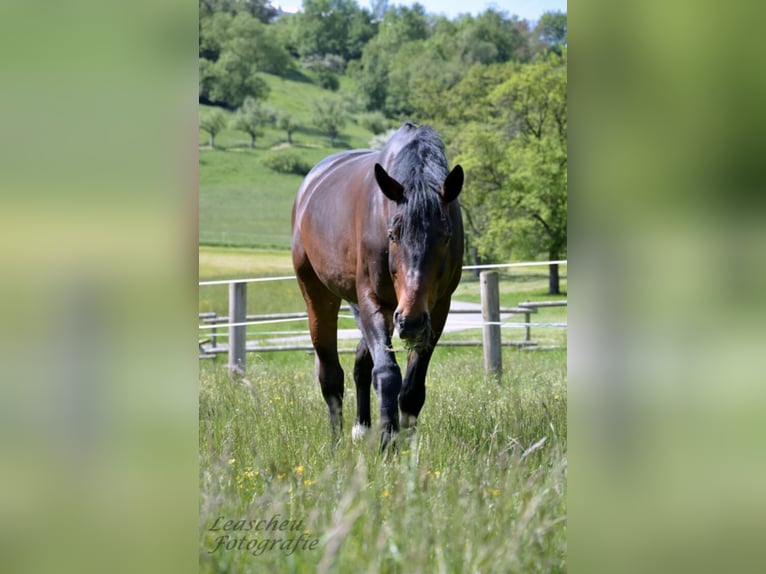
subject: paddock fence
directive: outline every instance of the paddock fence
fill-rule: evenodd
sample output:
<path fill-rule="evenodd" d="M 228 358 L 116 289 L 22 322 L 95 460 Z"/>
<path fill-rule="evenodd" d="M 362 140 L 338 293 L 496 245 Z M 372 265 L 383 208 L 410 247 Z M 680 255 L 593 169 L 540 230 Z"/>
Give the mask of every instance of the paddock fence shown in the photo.
<path fill-rule="evenodd" d="M 197 314 L 200 322 L 199 359 L 210 359 L 222 354 L 228 355 L 228 369 L 243 373 L 246 363 L 246 354 L 250 352 L 313 351 L 309 335 L 306 312 L 247 314 L 247 284 L 277 281 L 296 281 L 295 276 L 284 276 L 202 281 L 198 283 L 200 288 L 215 285 L 228 285 L 228 315 L 221 315 L 211 311 L 201 311 Z M 453 300 L 445 330 L 464 331 L 481 328 L 482 340 L 441 340 L 438 346 L 482 346 L 485 372 L 498 377 L 502 372 L 502 347 L 509 346 L 527 350 L 550 350 L 561 346 L 539 345 L 532 337 L 532 329 L 549 328 L 567 329 L 567 321 L 531 321 L 532 317 L 547 309 L 567 306 L 567 300 L 523 301 L 512 307 L 500 306 L 499 270 L 520 267 L 547 266 L 553 264 L 567 265 L 567 260 L 515 263 L 508 264 L 463 266 L 464 271 L 479 272 L 481 304 L 465 307 Z M 259 331 L 248 336 L 247 326 L 280 325 L 294 322 L 307 326 L 299 330 Z M 339 340 L 343 330 L 344 339 L 353 340 L 353 347 L 339 346 L 339 353 L 355 352 L 360 333 L 355 329 L 339 330 Z M 503 340 L 502 328 L 523 328 L 524 337 L 517 340 Z M 346 305 L 341 307 L 341 317 L 351 319 L 350 308 Z M 508 321 L 512 316 L 523 316 L 524 321 Z M 472 317 L 467 320 L 460 317 Z"/>

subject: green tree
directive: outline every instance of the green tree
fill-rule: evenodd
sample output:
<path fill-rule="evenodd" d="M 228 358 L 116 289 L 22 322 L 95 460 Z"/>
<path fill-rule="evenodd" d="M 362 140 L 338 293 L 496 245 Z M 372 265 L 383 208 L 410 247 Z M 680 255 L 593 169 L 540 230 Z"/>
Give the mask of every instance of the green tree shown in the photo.
<path fill-rule="evenodd" d="M 413 49 L 414 42 L 428 38 L 429 26 L 427 15 L 422 5 L 416 3 L 411 7 L 397 6 L 386 10 L 383 20 L 379 24 L 379 32 L 363 48 L 359 68 L 355 74 L 358 92 L 365 101 L 367 111 L 384 110 L 390 115 L 405 114 L 412 110 L 407 103 L 407 97 L 403 92 L 409 93 L 409 81 L 411 73 L 409 66 L 408 54 L 422 53 L 423 48 L 422 44 Z M 402 50 L 408 50 L 407 54 L 403 54 Z"/>
<path fill-rule="evenodd" d="M 355 74 L 357 89 L 368 110 L 380 110 L 384 108 L 388 89 L 388 75 L 390 66 L 391 54 L 387 46 L 376 36 L 365 46 L 358 70 Z"/>
<path fill-rule="evenodd" d="M 203 103 L 212 103 L 225 106 L 231 109 L 239 107 L 247 96 L 263 100 L 268 94 L 268 86 L 258 74 L 259 70 L 283 75 L 291 65 L 289 56 L 278 40 L 274 29 L 264 24 L 246 12 L 239 12 L 234 15 L 227 12 L 217 12 L 200 20 L 199 100 Z"/>
<path fill-rule="evenodd" d="M 209 134 L 209 144 L 211 148 L 215 148 L 215 136 L 227 127 L 228 121 L 226 114 L 221 109 L 215 109 L 205 114 L 200 114 L 200 128 Z"/>
<path fill-rule="evenodd" d="M 340 130 L 345 126 L 347 120 L 345 107 L 341 99 L 334 97 L 329 97 L 318 100 L 314 102 L 314 112 L 312 118 L 313 123 L 328 135 L 331 147 L 335 145 L 335 140 L 339 134 Z"/>
<path fill-rule="evenodd" d="M 234 14 L 241 12 L 246 12 L 264 23 L 270 22 L 276 15 L 277 11 L 269 0 L 199 0 L 199 14 L 200 18 L 219 12 Z"/>
<path fill-rule="evenodd" d="M 528 52 L 528 37 L 523 32 L 517 17 L 508 18 L 505 14 L 493 9 L 488 9 L 476 17 L 464 16 L 458 20 L 459 31 L 452 39 L 457 45 L 462 63 L 469 66 L 475 63 L 487 64 L 525 59 Z"/>
<path fill-rule="evenodd" d="M 543 45 L 547 49 L 561 55 L 563 47 L 567 46 L 567 14 L 557 11 L 555 12 L 546 12 L 542 14 L 535 28 L 534 33 L 536 37 Z"/>
<path fill-rule="evenodd" d="M 277 115 L 276 123 L 278 128 L 286 132 L 287 136 L 287 140 L 289 144 L 292 144 L 292 135 L 298 127 L 298 123 L 294 116 L 286 112 L 282 112 Z"/>
<path fill-rule="evenodd" d="M 264 106 L 258 101 L 248 95 L 245 99 L 242 105 L 237 111 L 233 118 L 232 128 L 247 133 L 250 137 L 250 147 L 252 150 L 255 146 L 255 141 L 257 136 L 263 135 L 262 128 L 269 124 L 274 123 L 276 115 L 273 109 Z"/>
<path fill-rule="evenodd" d="M 328 54 L 338 54 L 346 60 L 360 58 L 363 47 L 374 34 L 375 30 L 372 24 L 370 12 L 359 7 L 355 0 L 303 0 L 303 11 L 292 17 L 293 33 L 292 42 L 299 55 L 304 58 L 312 55 L 321 56 Z"/>
<path fill-rule="evenodd" d="M 513 250 L 525 257 L 535 257 L 543 251 L 550 261 L 565 257 L 567 248 L 567 112 L 566 47 L 560 56 L 552 52 L 545 60 L 523 66 L 506 81 L 495 88 L 486 98 L 494 110 L 483 122 L 472 122 L 458 144 L 459 152 L 456 160 L 466 169 L 472 192 L 464 199 L 474 240 L 483 255 L 506 256 Z M 549 268 L 549 293 L 559 294 L 558 264 Z"/>

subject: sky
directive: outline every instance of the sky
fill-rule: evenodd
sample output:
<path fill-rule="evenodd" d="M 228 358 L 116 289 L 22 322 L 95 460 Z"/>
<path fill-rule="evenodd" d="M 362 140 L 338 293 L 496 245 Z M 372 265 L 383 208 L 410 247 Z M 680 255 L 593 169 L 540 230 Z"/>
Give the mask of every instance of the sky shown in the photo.
<path fill-rule="evenodd" d="M 567 0 L 476 0 L 472 1 L 466 0 L 417 0 L 421 4 L 425 7 L 426 12 L 434 14 L 443 14 L 451 19 L 460 14 L 469 13 L 476 15 L 484 11 L 488 8 L 495 8 L 506 12 L 510 15 L 516 15 L 523 19 L 535 22 L 545 11 L 567 11 Z M 272 4 L 281 5 L 287 11 L 294 11 L 303 3 L 299 0 L 274 0 Z M 388 0 L 390 5 L 412 5 L 416 0 Z M 371 8 L 370 0 L 356 0 L 362 8 Z"/>
<path fill-rule="evenodd" d="M 463 13 L 469 13 L 476 15 L 484 11 L 488 8 L 496 8 L 501 11 L 505 11 L 510 15 L 517 15 L 523 19 L 536 21 L 545 11 L 567 11 L 567 0 L 476 0 L 472 1 L 466 0 L 416 0 L 421 4 L 426 8 L 426 12 L 436 14 L 443 14 L 451 18 Z M 389 0 L 389 5 L 409 5 L 414 4 L 415 0 Z M 370 8 L 370 0 L 356 0 L 361 7 Z"/>

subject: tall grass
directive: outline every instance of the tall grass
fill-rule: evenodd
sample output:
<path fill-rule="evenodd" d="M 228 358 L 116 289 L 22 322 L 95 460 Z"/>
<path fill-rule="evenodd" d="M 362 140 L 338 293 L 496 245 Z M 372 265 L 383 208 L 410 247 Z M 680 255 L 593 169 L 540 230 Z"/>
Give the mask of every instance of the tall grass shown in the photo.
<path fill-rule="evenodd" d="M 480 349 L 441 349 L 436 350 L 428 380 L 428 397 L 414 438 L 401 441 L 398 452 L 379 453 L 376 432 L 367 442 L 351 443 L 350 430 L 355 413 L 355 389 L 347 379 L 344 415 L 345 428 L 341 442 L 334 448 L 326 408 L 314 378 L 313 356 L 303 353 L 287 353 L 252 359 L 244 381 L 230 380 L 223 365 L 202 362 L 200 366 L 200 572 L 561 572 L 566 570 L 566 377 L 564 352 L 529 353 L 505 350 L 506 374 L 499 383 L 483 379 Z M 236 531 L 219 529 L 228 521 L 252 521 L 253 531 Z M 287 520 L 285 531 L 255 529 Z M 349 380 L 353 357 L 340 357 Z M 245 537 L 240 549 L 216 548 L 220 542 L 236 544 Z M 299 549 L 291 551 L 283 539 L 299 539 Z"/>

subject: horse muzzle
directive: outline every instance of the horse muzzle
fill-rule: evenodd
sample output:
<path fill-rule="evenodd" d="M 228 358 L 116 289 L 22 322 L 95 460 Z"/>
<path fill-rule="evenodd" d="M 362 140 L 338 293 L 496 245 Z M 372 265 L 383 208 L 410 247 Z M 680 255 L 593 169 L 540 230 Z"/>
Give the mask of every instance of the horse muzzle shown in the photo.
<path fill-rule="evenodd" d="M 416 341 L 425 339 L 430 330 L 430 316 L 427 311 L 417 315 L 404 315 L 397 310 L 394 313 L 394 324 L 400 338 L 406 341 Z"/>

